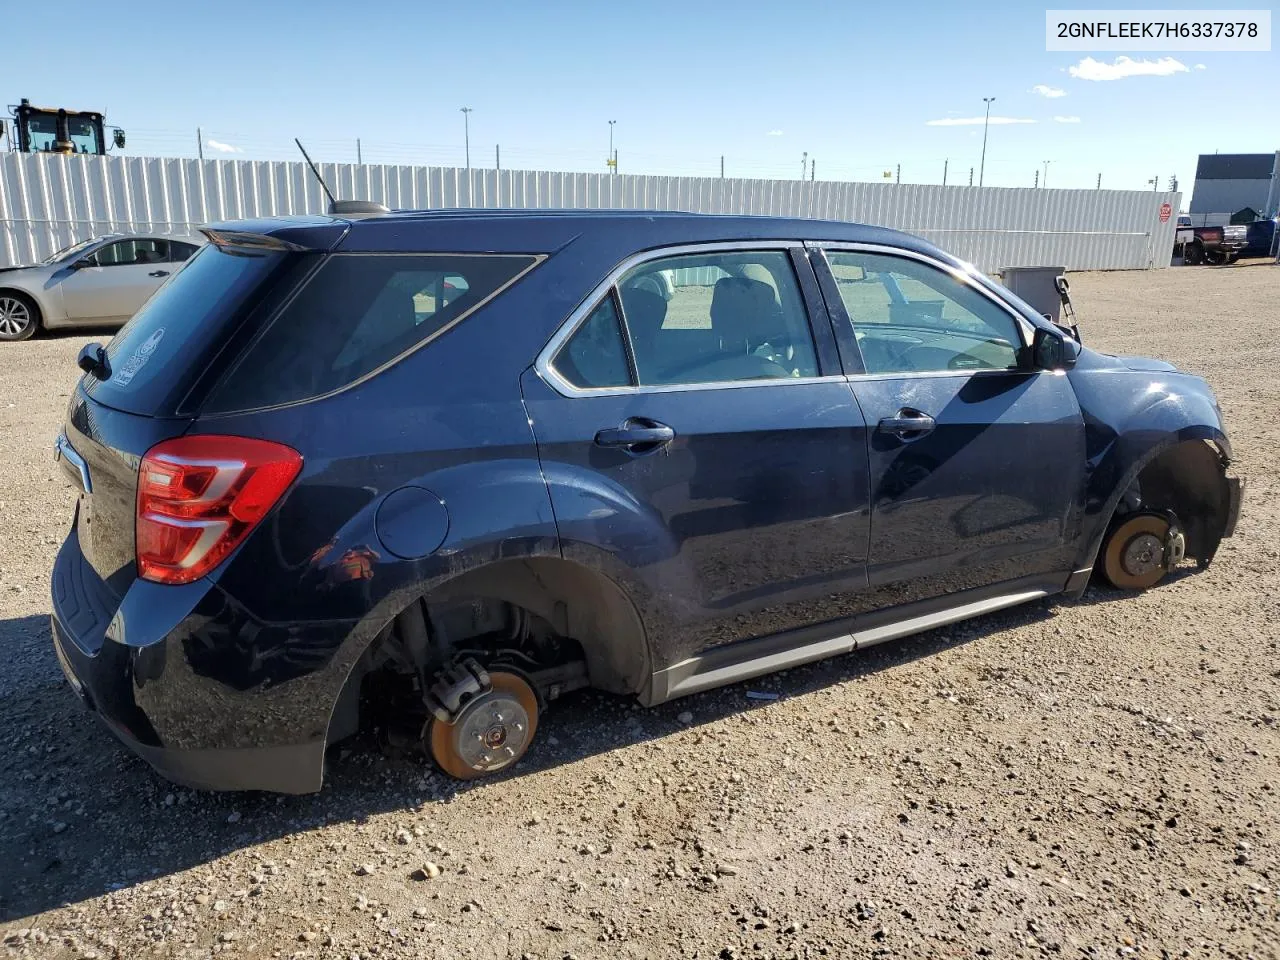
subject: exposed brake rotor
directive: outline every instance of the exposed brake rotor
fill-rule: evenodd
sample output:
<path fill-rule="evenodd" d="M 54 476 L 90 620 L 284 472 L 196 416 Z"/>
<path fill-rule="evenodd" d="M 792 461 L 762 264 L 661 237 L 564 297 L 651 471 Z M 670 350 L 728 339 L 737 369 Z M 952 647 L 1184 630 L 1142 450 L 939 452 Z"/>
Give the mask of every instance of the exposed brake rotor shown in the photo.
<path fill-rule="evenodd" d="M 486 672 L 470 659 L 462 665 L 464 669 L 452 672 L 447 683 L 444 679 L 432 687 L 432 695 L 427 699 L 434 715 L 423 731 L 424 745 L 440 768 L 457 779 L 469 780 L 496 773 L 513 765 L 525 754 L 536 732 L 539 712 L 536 692 L 527 681 L 516 673 L 499 670 Z M 479 689 L 477 671 L 484 676 L 486 683 Z M 436 709 L 447 705 L 458 704 L 455 711 Z"/>
<path fill-rule="evenodd" d="M 1153 513 L 1141 513 L 1126 518 L 1109 535 L 1102 550 L 1102 573 L 1112 586 L 1122 589 L 1146 589 L 1158 583 L 1185 556 L 1185 537 L 1178 525 L 1169 516 Z"/>

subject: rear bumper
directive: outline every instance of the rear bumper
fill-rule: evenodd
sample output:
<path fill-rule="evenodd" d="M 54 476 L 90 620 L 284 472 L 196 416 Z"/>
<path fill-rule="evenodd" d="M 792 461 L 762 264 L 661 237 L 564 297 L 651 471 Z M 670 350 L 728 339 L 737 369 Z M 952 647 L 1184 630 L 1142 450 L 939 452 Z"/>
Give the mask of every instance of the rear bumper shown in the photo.
<path fill-rule="evenodd" d="M 150 765 L 163 777 L 180 785 L 196 789 L 226 791 L 253 790 L 297 794 L 316 792 L 321 788 L 323 772 L 323 743 L 222 749 L 212 748 L 181 749 L 145 742 L 120 717 L 101 708 L 100 704 L 121 701 L 118 679 L 123 675 L 107 666 L 114 661 L 116 667 L 125 665 L 128 657 L 121 657 L 118 644 L 108 640 L 96 656 L 86 656 L 65 633 L 55 613 L 51 618 L 51 629 L 57 658 L 73 690 L 84 704 L 122 744 Z"/>
<path fill-rule="evenodd" d="M 347 672 L 334 661 L 317 657 L 315 648 L 331 638 L 322 630 L 309 634 L 308 661 L 282 664 L 279 650 L 271 648 L 272 628 L 254 622 L 209 580 L 177 588 L 138 581 L 117 601 L 83 559 L 74 529 L 59 553 L 53 573 L 51 632 L 56 656 L 74 691 L 124 745 L 169 780 L 198 789 L 309 793 L 321 789 L 326 735 L 331 708 Z M 265 643 L 261 646 L 242 642 L 246 636 Z"/>

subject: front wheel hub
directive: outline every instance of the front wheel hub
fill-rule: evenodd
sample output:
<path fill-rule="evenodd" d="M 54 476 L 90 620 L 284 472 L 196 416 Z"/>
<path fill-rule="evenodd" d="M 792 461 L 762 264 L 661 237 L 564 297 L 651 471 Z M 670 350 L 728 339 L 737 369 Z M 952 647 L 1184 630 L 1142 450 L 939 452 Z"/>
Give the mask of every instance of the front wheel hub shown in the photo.
<path fill-rule="evenodd" d="M 1155 586 L 1185 554 L 1185 541 L 1181 532 L 1168 516 L 1152 513 L 1143 513 L 1128 517 L 1112 530 L 1102 548 L 1102 572 L 1108 582 L 1116 588 L 1140 590 Z"/>
<path fill-rule="evenodd" d="M 1123 551 L 1121 563 L 1127 573 L 1135 577 L 1142 577 L 1148 575 L 1163 564 L 1164 546 L 1161 540 L 1152 533 L 1141 533 L 1130 540 Z"/>
<path fill-rule="evenodd" d="M 525 754 L 536 732 L 538 717 L 537 695 L 527 681 L 516 674 L 498 670 L 489 673 L 490 689 L 466 702 L 452 724 L 433 717 L 425 732 L 426 746 L 436 763 L 447 773 L 459 779 L 474 779 L 496 773 L 513 765 Z"/>

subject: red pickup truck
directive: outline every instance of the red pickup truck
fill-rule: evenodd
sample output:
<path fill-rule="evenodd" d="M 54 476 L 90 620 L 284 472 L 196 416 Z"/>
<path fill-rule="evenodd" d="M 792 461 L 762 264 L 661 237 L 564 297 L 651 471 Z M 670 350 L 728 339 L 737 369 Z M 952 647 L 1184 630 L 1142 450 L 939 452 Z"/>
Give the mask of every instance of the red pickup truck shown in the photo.
<path fill-rule="evenodd" d="M 1246 225 L 1192 226 L 1192 218 L 1188 215 L 1179 215 L 1175 237 L 1174 256 L 1181 255 L 1186 266 L 1207 263 L 1216 265 L 1234 263 L 1248 244 Z"/>

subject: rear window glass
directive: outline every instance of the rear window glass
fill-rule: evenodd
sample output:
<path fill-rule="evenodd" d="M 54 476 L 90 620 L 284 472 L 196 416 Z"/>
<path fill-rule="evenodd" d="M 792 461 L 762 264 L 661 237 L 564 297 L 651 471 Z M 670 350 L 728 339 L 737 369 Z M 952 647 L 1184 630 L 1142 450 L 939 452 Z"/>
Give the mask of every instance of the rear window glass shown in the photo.
<path fill-rule="evenodd" d="M 310 399 L 340 389 L 372 373 L 458 321 L 533 265 L 537 258 L 523 255 L 424 255 L 338 254 L 332 256 L 259 335 L 204 407 L 209 413 L 250 409 Z"/>
<path fill-rule="evenodd" d="M 143 305 L 107 345 L 110 375 L 105 382 L 87 374 L 82 380 L 83 390 L 100 403 L 129 412 L 151 415 L 170 415 L 191 384 L 192 379 L 252 294 L 282 265 L 286 258 L 282 254 L 229 252 L 210 245 L 202 249 Z"/>

